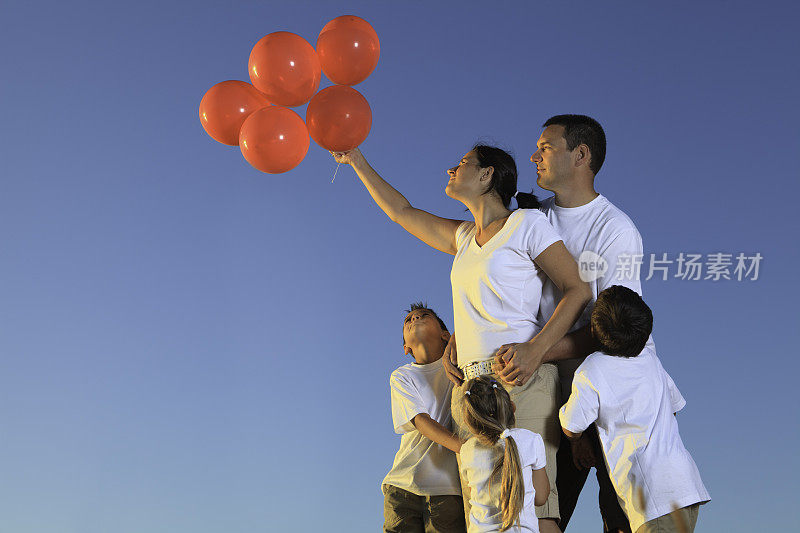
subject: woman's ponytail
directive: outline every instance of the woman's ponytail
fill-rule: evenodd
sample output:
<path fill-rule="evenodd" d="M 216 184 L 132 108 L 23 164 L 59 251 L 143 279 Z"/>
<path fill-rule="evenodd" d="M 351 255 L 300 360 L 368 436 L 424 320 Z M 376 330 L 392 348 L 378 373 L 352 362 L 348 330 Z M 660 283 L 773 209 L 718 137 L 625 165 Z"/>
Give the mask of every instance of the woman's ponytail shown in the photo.
<path fill-rule="evenodd" d="M 535 209 L 539 208 L 541 204 L 538 199 L 535 195 L 531 193 L 517 192 L 516 197 L 519 208 L 524 209 Z"/>

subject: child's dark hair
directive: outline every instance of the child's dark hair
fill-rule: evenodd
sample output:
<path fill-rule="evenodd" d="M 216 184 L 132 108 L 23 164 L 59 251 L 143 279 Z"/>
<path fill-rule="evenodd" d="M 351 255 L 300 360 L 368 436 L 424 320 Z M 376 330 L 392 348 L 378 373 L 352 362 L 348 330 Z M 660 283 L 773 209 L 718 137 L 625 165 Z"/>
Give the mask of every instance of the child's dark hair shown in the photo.
<path fill-rule="evenodd" d="M 517 168 L 513 157 L 503 149 L 479 143 L 471 148 L 478 160 L 480 168 L 493 167 L 494 171 L 492 175 L 491 182 L 484 195 L 493 191 L 497 193 L 505 207 L 509 209 L 511 198 L 516 194 L 517 203 L 520 208 L 536 209 L 541 205 L 537 197 L 531 193 L 517 192 Z"/>
<path fill-rule="evenodd" d="M 447 327 L 443 321 L 434 310 L 428 307 L 426 303 L 420 302 L 415 302 L 410 305 L 410 308 L 405 310 L 406 316 L 412 312 L 420 309 L 429 311 L 438 321 L 440 326 L 442 330 L 449 333 L 449 331 Z M 405 338 L 403 333 L 403 342 L 405 345 Z"/>
<path fill-rule="evenodd" d="M 651 309 L 647 306 L 638 293 L 624 286 L 615 285 L 604 290 L 599 294 L 591 315 L 591 325 L 592 335 L 600 345 L 602 352 L 612 356 L 627 357 L 635 357 L 643 350 L 652 331 L 653 323 L 653 317 Z"/>
<path fill-rule="evenodd" d="M 463 404 L 463 417 L 466 425 L 481 443 L 487 446 L 497 446 L 504 430 L 515 425 L 514 409 L 509 394 L 500 383 L 488 376 L 484 375 L 466 382 Z M 524 486 L 522 470 L 517 446 L 512 436 L 505 438 L 505 450 L 492 472 L 492 479 L 500 474 L 500 505 L 502 521 L 501 531 L 505 531 L 517 522 L 524 503 Z"/>

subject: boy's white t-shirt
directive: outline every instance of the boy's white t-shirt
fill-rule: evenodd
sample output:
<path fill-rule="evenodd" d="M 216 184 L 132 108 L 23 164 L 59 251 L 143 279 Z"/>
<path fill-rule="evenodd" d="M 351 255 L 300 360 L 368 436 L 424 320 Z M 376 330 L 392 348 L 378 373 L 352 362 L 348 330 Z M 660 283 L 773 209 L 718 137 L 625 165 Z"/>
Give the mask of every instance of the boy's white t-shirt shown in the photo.
<path fill-rule="evenodd" d="M 582 278 L 592 289 L 593 297 L 570 331 L 578 329 L 588 324 L 597 296 L 605 289 L 614 285 L 622 285 L 642 295 L 641 285 L 636 264 L 643 252 L 641 235 L 631 219 L 601 194 L 588 203 L 574 208 L 566 208 L 555 205 L 555 197 L 544 199 L 539 209 L 544 213 L 553 227 L 563 239 L 565 246 L 578 263 Z M 544 325 L 553 314 L 562 294 L 552 281 L 546 278 L 542 291 L 538 321 Z M 567 398 L 570 392 L 570 383 L 575 370 L 580 363 L 580 359 L 573 359 L 558 362 L 563 397 Z M 605 274 L 596 278 L 596 267 L 601 267 L 603 263 L 591 254 L 599 255 L 605 263 Z M 654 350 L 652 337 L 647 341 Z"/>
<path fill-rule="evenodd" d="M 451 272 L 458 364 L 462 368 L 468 363 L 490 359 L 503 344 L 529 341 L 543 326 L 536 321 L 543 284 L 547 277 L 534 263 L 534 259 L 549 246 L 561 239 L 541 211 L 533 209 L 518 209 L 513 211 L 499 232 L 481 247 L 475 242 L 476 231 L 475 222 L 465 221 L 456 230 L 456 251 Z"/>
<path fill-rule="evenodd" d="M 498 532 L 502 523 L 502 512 L 499 506 L 500 490 L 500 474 L 494 479 L 490 478 L 496 463 L 504 454 L 505 439 L 500 439 L 497 446 L 488 447 L 480 443 L 474 436 L 461 447 L 461 472 L 470 487 L 470 513 L 468 527 L 468 533 Z M 539 532 L 534 503 L 535 492 L 531 470 L 545 468 L 546 458 L 543 440 L 539 434 L 520 428 L 513 428 L 509 431 L 518 448 L 523 475 L 524 489 L 524 500 L 519 527 L 513 527 L 506 531 L 515 532 Z"/>
<path fill-rule="evenodd" d="M 636 531 L 643 523 L 669 513 L 674 509 L 710 500 L 709 494 L 703 484 L 696 466 L 681 440 L 675 413 L 684 407 L 686 402 L 652 349 L 646 346 L 641 354 L 632 358 L 615 357 L 598 352 L 589 355 L 575 372 L 570 398 L 558 413 L 563 428 L 575 433 L 582 432 L 595 421 L 611 479 L 617 494 L 628 517 L 632 530 Z M 641 488 L 641 497 L 636 493 Z"/>
<path fill-rule="evenodd" d="M 449 429 L 452 422 L 450 409 L 452 386 L 440 361 L 423 365 L 412 363 L 400 367 L 391 374 L 390 381 L 392 416 L 395 433 L 402 434 L 400 447 L 395 457 L 392 468 L 382 482 L 408 491 L 418 495 L 461 495 L 456 455 L 450 450 L 420 434 L 411 421 L 416 415 L 424 413 Z"/>

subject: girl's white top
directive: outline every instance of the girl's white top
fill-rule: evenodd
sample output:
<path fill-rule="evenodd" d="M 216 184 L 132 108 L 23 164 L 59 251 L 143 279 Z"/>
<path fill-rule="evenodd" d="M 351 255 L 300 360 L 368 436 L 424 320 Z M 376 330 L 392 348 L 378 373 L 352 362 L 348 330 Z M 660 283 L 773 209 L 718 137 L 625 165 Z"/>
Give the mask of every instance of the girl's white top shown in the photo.
<path fill-rule="evenodd" d="M 472 437 L 462 445 L 460 471 L 463 478 L 467 480 L 470 490 L 470 513 L 468 527 L 468 533 L 477 533 L 498 532 L 502 523 L 500 504 L 500 488 L 501 478 L 499 472 L 493 479 L 491 475 L 498 460 L 503 458 L 505 439 L 499 439 L 498 445 L 490 447 L 481 444 L 476 438 Z M 546 463 L 544 444 L 541 435 L 522 428 L 512 428 L 508 431 L 518 447 L 523 476 L 524 490 L 524 501 L 519 526 L 506 530 L 510 532 L 539 532 L 534 503 L 535 491 L 532 478 L 533 470 L 544 468 Z"/>
<path fill-rule="evenodd" d="M 517 209 L 509 217 L 500 231 L 481 247 L 475 241 L 476 231 L 475 222 L 465 221 L 456 229 L 456 250 L 451 275 L 458 364 L 461 368 L 471 362 L 490 359 L 503 344 L 525 342 L 531 339 L 542 327 L 537 321 L 543 283 L 547 278 L 534 262 L 535 257 L 561 238 L 541 211 L 534 209 Z"/>

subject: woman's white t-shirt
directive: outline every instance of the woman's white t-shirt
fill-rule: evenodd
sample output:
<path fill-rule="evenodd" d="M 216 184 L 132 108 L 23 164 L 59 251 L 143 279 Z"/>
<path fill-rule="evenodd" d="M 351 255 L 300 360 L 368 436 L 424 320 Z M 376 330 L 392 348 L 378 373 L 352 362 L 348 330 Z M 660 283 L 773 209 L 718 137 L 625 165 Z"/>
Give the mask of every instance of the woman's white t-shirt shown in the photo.
<path fill-rule="evenodd" d="M 462 367 L 472 362 L 490 359 L 503 344 L 529 341 L 544 326 L 536 321 L 543 284 L 547 277 L 534 262 L 535 257 L 561 238 L 541 211 L 534 209 L 516 209 L 509 217 L 501 229 L 481 247 L 475 242 L 476 230 L 475 222 L 465 221 L 456 229 L 456 252 L 451 273 L 458 365 Z"/>
<path fill-rule="evenodd" d="M 499 507 L 500 493 L 500 474 L 493 480 L 491 476 L 496 463 L 504 453 L 505 439 L 500 439 L 497 446 L 488 447 L 480 443 L 477 438 L 473 437 L 462 445 L 460 470 L 463 478 L 467 480 L 470 490 L 470 513 L 468 527 L 468 533 L 483 533 L 500 531 L 502 511 Z M 523 508 L 519 516 L 519 527 L 512 527 L 508 532 L 539 532 L 534 503 L 535 491 L 531 472 L 545 467 L 546 458 L 543 440 L 539 434 L 520 428 L 513 428 L 508 430 L 517 445 L 523 474 L 524 492 Z"/>

